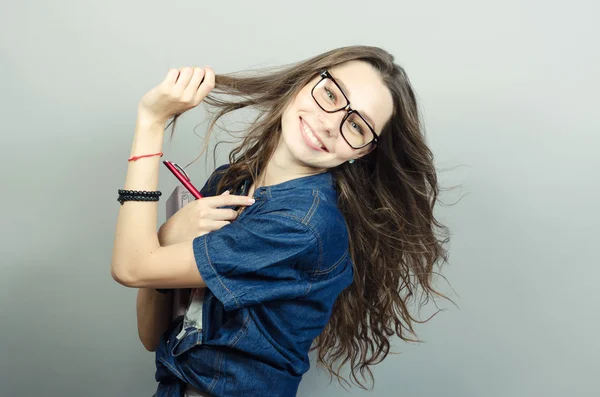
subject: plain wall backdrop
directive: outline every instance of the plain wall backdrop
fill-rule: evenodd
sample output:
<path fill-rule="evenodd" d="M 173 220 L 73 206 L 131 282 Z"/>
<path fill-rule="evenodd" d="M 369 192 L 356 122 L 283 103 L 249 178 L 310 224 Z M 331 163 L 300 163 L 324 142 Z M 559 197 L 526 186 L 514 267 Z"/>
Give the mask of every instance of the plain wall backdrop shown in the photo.
<path fill-rule="evenodd" d="M 24 1 L 2 2 L 0 16 L 1 205 L 2 211 L 0 278 L 0 396 L 35 396 L 151 396 L 154 391 L 154 354 L 145 351 L 136 335 L 135 292 L 112 281 L 109 270 L 118 208 L 117 191 L 124 181 L 139 98 L 163 79 L 169 67 L 210 65 L 218 73 L 294 62 L 341 45 L 362 44 L 381 46 L 391 52 L 408 73 L 420 100 L 428 141 L 436 157 L 441 187 L 446 189 L 436 215 L 451 228 L 450 261 L 437 285 L 459 306 L 440 300 L 441 313 L 417 329 L 425 344 L 394 343 L 395 354 L 374 368 L 375 387 L 369 392 L 354 387 L 349 393 L 313 367 L 301 383 L 299 396 L 519 397 L 600 396 L 600 347 L 598 229 L 600 122 L 600 56 L 598 51 L 600 2 L 594 1 L 344 1 L 212 1 Z M 173 142 L 164 144 L 165 159 L 188 165 L 202 147 L 203 111 L 198 107 L 180 119 Z M 198 185 L 212 172 L 212 160 L 200 159 L 186 169 Z M 164 202 L 176 183 L 164 166 L 158 183 L 164 195 L 158 221 L 165 221 Z M 217 162 L 226 162 L 228 146 L 219 147 Z M 431 306 L 420 315 L 425 319 L 435 308 Z M 245 121 L 241 113 L 230 120 Z"/>

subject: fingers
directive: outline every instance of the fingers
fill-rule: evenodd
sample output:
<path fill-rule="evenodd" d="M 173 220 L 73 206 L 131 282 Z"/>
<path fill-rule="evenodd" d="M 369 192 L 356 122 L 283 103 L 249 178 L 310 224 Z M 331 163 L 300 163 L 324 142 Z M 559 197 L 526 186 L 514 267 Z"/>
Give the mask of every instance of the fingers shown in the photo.
<path fill-rule="evenodd" d="M 232 221 L 236 219 L 238 215 L 237 211 L 230 209 L 216 209 L 212 211 L 211 210 L 210 217 L 211 219 L 217 221 Z"/>
<path fill-rule="evenodd" d="M 197 91 L 197 96 L 195 100 L 200 101 L 206 97 L 215 86 L 215 72 L 208 66 L 204 68 L 204 80 L 200 85 Z"/>
<path fill-rule="evenodd" d="M 194 73 L 194 70 L 190 67 L 184 67 L 179 70 L 179 76 L 176 81 L 175 86 L 180 92 L 183 92 L 189 84 L 192 77 Z"/>
<path fill-rule="evenodd" d="M 228 194 L 224 194 L 217 196 L 209 197 L 202 199 L 206 203 L 212 207 L 237 206 L 241 205 L 245 205 L 245 206 L 254 204 L 255 200 L 247 196 L 234 195 Z"/>
<path fill-rule="evenodd" d="M 192 67 L 183 67 L 178 70 L 174 69 L 170 70 L 165 82 L 168 87 L 173 87 L 173 92 L 176 97 L 181 99 L 182 102 L 187 103 L 192 106 L 197 106 L 209 93 L 215 87 L 215 75 L 213 70 L 208 67 L 204 68 Z"/>
<path fill-rule="evenodd" d="M 200 223 L 204 224 L 205 222 L 220 221 L 232 221 L 236 219 L 238 215 L 237 211 L 227 208 L 205 208 L 197 212 L 197 218 Z"/>
<path fill-rule="evenodd" d="M 215 221 L 213 224 L 213 229 L 211 230 L 217 230 L 231 223 L 232 222 L 226 221 Z"/>
<path fill-rule="evenodd" d="M 201 68 L 196 67 L 193 69 L 193 73 L 187 86 L 185 87 L 183 96 L 192 98 L 196 97 L 198 89 L 202 81 L 205 76 L 205 71 Z"/>
<path fill-rule="evenodd" d="M 180 72 L 178 69 L 170 68 L 164 80 L 165 83 L 169 86 L 171 86 L 175 84 L 179 76 Z"/>
<path fill-rule="evenodd" d="M 207 220 L 205 219 L 199 224 L 198 231 L 203 232 L 209 232 L 220 229 L 225 226 L 231 223 L 230 221 L 222 220 Z"/>

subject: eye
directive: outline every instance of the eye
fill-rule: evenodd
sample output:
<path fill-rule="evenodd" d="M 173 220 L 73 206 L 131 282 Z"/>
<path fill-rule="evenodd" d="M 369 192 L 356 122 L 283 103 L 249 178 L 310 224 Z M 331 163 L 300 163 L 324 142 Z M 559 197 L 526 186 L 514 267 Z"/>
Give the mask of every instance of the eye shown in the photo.
<path fill-rule="evenodd" d="M 364 132 L 361 126 L 358 124 L 352 121 L 351 122 L 351 126 L 362 135 L 364 135 Z"/>
<path fill-rule="evenodd" d="M 325 88 L 325 92 L 327 96 L 330 100 L 335 101 L 336 97 L 334 93 L 332 93 L 329 89 Z"/>

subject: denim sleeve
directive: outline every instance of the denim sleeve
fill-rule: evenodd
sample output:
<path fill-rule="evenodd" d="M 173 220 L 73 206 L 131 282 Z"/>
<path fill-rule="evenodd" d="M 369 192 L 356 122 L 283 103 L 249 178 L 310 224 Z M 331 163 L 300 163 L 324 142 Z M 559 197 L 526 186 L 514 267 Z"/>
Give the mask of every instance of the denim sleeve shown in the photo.
<path fill-rule="evenodd" d="M 307 293 L 310 286 L 310 278 L 313 267 L 318 261 L 319 250 L 316 238 L 307 226 L 296 220 L 278 214 L 265 214 L 260 216 L 250 217 L 236 221 L 220 229 L 194 239 L 193 249 L 198 269 L 207 286 L 222 303 L 226 310 L 233 310 L 247 306 L 276 300 L 296 298 Z"/>

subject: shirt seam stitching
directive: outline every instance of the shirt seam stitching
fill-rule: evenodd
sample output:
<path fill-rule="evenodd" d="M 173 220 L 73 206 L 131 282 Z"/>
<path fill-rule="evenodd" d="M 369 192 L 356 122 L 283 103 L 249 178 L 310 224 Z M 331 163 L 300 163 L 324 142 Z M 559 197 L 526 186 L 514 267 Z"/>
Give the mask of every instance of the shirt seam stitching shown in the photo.
<path fill-rule="evenodd" d="M 217 384 L 220 377 L 221 366 L 223 361 L 224 353 L 223 352 L 219 352 L 217 360 L 218 362 L 217 366 L 217 370 L 213 378 L 213 380 L 208 387 L 209 392 L 212 396 L 212 393 Z"/>
<path fill-rule="evenodd" d="M 205 254 L 206 256 L 209 264 L 213 272 L 214 276 L 219 282 L 224 289 L 228 292 L 230 296 L 228 300 L 229 302 L 232 298 L 234 300 L 237 307 L 241 307 L 240 303 L 238 301 L 233 293 L 223 282 L 216 271 L 216 270 L 213 265 L 209 255 L 207 242 L 207 238 L 205 235 L 204 238 Z"/>
<path fill-rule="evenodd" d="M 322 259 L 322 244 L 318 234 L 310 224 L 303 223 L 303 220 L 299 217 L 281 212 L 274 212 L 271 214 L 281 216 L 293 220 L 307 228 L 311 233 L 317 242 L 318 250 L 317 266 L 316 269 L 311 270 L 311 276 L 313 276 L 315 271 L 321 267 Z"/>
<path fill-rule="evenodd" d="M 320 270 L 314 272 L 314 275 L 322 275 L 330 273 L 332 271 L 348 257 L 349 250 L 346 250 L 342 257 L 331 266 L 329 268 Z"/>
<path fill-rule="evenodd" d="M 183 378 L 183 377 L 179 371 L 173 366 L 163 358 L 161 357 L 160 359 L 163 364 L 165 365 L 175 373 L 179 378 Z"/>
<path fill-rule="evenodd" d="M 240 330 L 229 344 L 228 343 L 229 347 L 235 347 L 235 346 L 242 338 L 244 334 L 246 334 L 247 328 L 248 330 L 248 325 L 250 320 L 250 316 L 246 314 L 246 317 L 241 329 Z"/>
<path fill-rule="evenodd" d="M 302 221 L 302 223 L 307 225 L 318 207 L 320 203 L 320 198 L 318 194 L 318 190 L 313 189 L 312 194 L 313 192 L 313 198 L 314 196 L 313 202 L 310 208 Z"/>

